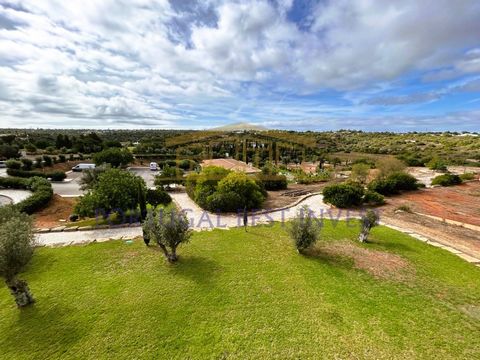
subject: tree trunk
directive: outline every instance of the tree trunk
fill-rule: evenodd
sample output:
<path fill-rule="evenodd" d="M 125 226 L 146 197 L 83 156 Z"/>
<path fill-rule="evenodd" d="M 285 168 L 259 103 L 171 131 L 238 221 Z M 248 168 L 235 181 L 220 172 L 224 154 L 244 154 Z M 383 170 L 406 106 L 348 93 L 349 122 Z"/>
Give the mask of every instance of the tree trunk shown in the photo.
<path fill-rule="evenodd" d="M 12 295 L 15 299 L 15 301 L 18 307 L 25 307 L 29 305 L 34 303 L 35 301 L 31 293 L 27 283 L 24 281 L 19 279 L 13 278 L 13 279 L 5 281 Z"/>
<path fill-rule="evenodd" d="M 176 252 L 176 247 L 172 247 L 171 250 L 172 250 L 168 257 L 169 262 L 176 262 L 178 259 Z"/>
<path fill-rule="evenodd" d="M 361 233 L 359 235 L 359 241 L 362 242 L 362 243 L 367 242 L 368 237 L 370 228 L 366 227 L 363 227 Z"/>

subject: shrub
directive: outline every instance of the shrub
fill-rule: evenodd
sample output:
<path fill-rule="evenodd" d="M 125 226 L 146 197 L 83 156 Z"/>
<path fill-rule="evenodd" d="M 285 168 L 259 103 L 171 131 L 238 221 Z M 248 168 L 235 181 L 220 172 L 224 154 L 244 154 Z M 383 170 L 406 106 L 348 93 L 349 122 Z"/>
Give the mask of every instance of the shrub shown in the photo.
<path fill-rule="evenodd" d="M 42 157 L 36 157 L 35 160 L 34 167 L 37 168 L 42 168 L 43 166 L 43 161 Z"/>
<path fill-rule="evenodd" d="M 59 154 L 58 161 L 62 163 L 66 162 L 66 156 L 62 154 L 60 156 Z"/>
<path fill-rule="evenodd" d="M 365 184 L 368 178 L 369 173 L 371 168 L 370 165 L 363 163 L 357 163 L 352 166 L 351 177 L 352 180 L 358 182 L 362 184 Z"/>
<path fill-rule="evenodd" d="M 394 158 L 385 158 L 377 161 L 376 166 L 379 171 L 379 177 L 382 178 L 388 177 L 390 175 L 396 173 L 403 172 L 405 168 L 406 167 L 404 162 L 398 159 Z"/>
<path fill-rule="evenodd" d="M 7 169 L 12 169 L 17 170 L 21 168 L 23 163 L 17 160 L 11 159 L 7 161 L 6 164 Z"/>
<path fill-rule="evenodd" d="M 23 158 L 21 159 L 22 165 L 22 170 L 29 171 L 32 169 L 33 165 L 33 161 L 29 159 L 25 158 Z"/>
<path fill-rule="evenodd" d="M 162 188 L 159 188 L 155 189 L 148 189 L 146 195 L 146 199 L 147 203 L 155 207 L 159 205 L 167 205 L 171 203 L 172 199 L 168 193 Z"/>
<path fill-rule="evenodd" d="M 31 190 L 33 193 L 31 196 L 17 204 L 19 210 L 28 214 L 32 214 L 46 206 L 53 196 L 53 190 L 50 182 L 44 178 L 38 177 L 33 177 L 26 180 L 27 189 Z"/>
<path fill-rule="evenodd" d="M 271 191 L 282 190 L 287 189 L 288 184 L 286 176 L 282 175 L 276 175 L 278 174 L 272 175 L 266 174 L 260 173 L 262 174 L 257 174 L 256 177 L 257 182 L 266 190 L 273 190 Z"/>
<path fill-rule="evenodd" d="M 27 143 L 25 146 L 25 149 L 27 153 L 33 154 L 35 153 L 37 149 L 35 145 L 31 143 Z"/>
<path fill-rule="evenodd" d="M 66 176 L 65 172 L 59 171 L 53 171 L 55 172 L 47 173 L 47 177 L 50 178 L 51 178 L 52 181 L 63 181 L 66 177 Z"/>
<path fill-rule="evenodd" d="M 75 213 L 84 216 L 93 216 L 98 211 L 103 211 L 107 213 L 118 210 L 125 211 L 131 209 L 136 209 L 142 202 L 145 197 L 146 191 L 146 186 L 144 180 L 140 177 L 133 174 L 127 171 L 118 169 L 110 169 L 98 176 L 98 181 L 89 192 L 80 199 L 75 208 Z"/>
<path fill-rule="evenodd" d="M 462 183 L 462 180 L 460 176 L 453 174 L 444 174 L 436 177 L 432 180 L 432 185 L 449 186 L 457 185 Z"/>
<path fill-rule="evenodd" d="M 265 197 L 259 185 L 251 178 L 244 173 L 235 172 L 231 172 L 219 182 L 217 187 L 216 192 L 225 198 L 232 199 L 236 198 L 240 200 L 233 207 L 233 204 L 229 203 L 229 208 L 217 208 L 222 211 L 236 211 L 245 207 L 248 209 L 258 209 L 265 199 Z M 209 203 L 208 206 L 210 210 L 217 210 L 212 208 Z M 237 195 L 233 195 L 234 192 Z"/>
<path fill-rule="evenodd" d="M 447 167 L 444 161 L 441 159 L 437 157 L 433 157 L 426 165 L 427 167 L 432 170 L 436 170 L 438 171 L 445 172 L 447 171 Z"/>
<path fill-rule="evenodd" d="M 156 186 L 160 186 L 162 187 L 166 185 L 167 186 L 171 184 L 182 184 L 184 183 L 183 172 L 180 168 L 172 167 L 165 165 L 162 170 L 161 174 L 156 176 L 155 177 L 154 183 Z"/>
<path fill-rule="evenodd" d="M 368 189 L 365 193 L 363 201 L 366 204 L 373 206 L 377 206 L 385 204 L 385 201 L 384 196 L 376 192 L 369 190 Z"/>
<path fill-rule="evenodd" d="M 362 186 L 358 184 L 354 183 L 345 183 L 343 184 L 336 184 L 325 187 L 323 191 L 323 197 L 325 202 L 333 205 L 339 208 L 346 208 L 354 206 L 359 206 L 362 204 L 364 195 L 364 190 Z"/>
<path fill-rule="evenodd" d="M 465 174 L 461 174 L 460 177 L 462 181 L 466 181 L 473 180 L 476 178 L 476 174 L 474 173 L 463 173 Z"/>
<path fill-rule="evenodd" d="M 84 191 L 92 189 L 98 181 L 99 176 L 111 168 L 109 164 L 103 164 L 105 165 L 96 166 L 95 168 L 87 169 L 82 172 L 82 175 L 79 181 L 80 187 L 81 190 Z"/>
<path fill-rule="evenodd" d="M 208 210 L 216 212 L 216 211 L 237 212 L 242 208 L 238 205 L 242 203 L 242 199 L 240 195 L 234 192 L 222 193 L 215 192 L 206 198 L 206 202 Z"/>
<path fill-rule="evenodd" d="M 112 147 L 97 153 L 92 157 L 96 165 L 109 164 L 113 167 L 117 168 L 121 166 L 125 166 L 129 164 L 129 163 L 133 161 L 133 157 L 131 153 L 127 150 L 114 147 Z"/>
<path fill-rule="evenodd" d="M 48 167 L 52 166 L 53 162 L 52 158 L 51 157 L 47 155 L 43 155 L 43 161 L 45 166 Z"/>
<path fill-rule="evenodd" d="M 368 184 L 368 189 L 383 195 L 388 195 L 397 194 L 401 191 L 408 191 L 417 190 L 419 187 L 418 180 L 410 174 L 400 172 L 391 174 L 385 178 L 380 178 L 373 181 Z"/>
<path fill-rule="evenodd" d="M 79 219 L 79 215 L 75 214 L 71 214 L 69 217 L 69 221 L 71 222 L 75 222 Z"/>
<path fill-rule="evenodd" d="M 306 205 L 300 209 L 298 211 L 294 219 L 290 223 L 288 230 L 289 233 L 294 242 L 294 244 L 299 253 L 303 253 L 307 249 L 310 247 L 318 240 L 321 227 L 317 219 L 314 218 L 310 210 Z"/>
<path fill-rule="evenodd" d="M 66 177 L 66 176 L 65 172 L 59 171 L 50 172 L 46 173 L 38 171 L 28 171 L 12 169 L 7 169 L 7 173 L 9 176 L 26 178 L 37 177 L 50 178 L 54 181 L 63 181 Z"/>

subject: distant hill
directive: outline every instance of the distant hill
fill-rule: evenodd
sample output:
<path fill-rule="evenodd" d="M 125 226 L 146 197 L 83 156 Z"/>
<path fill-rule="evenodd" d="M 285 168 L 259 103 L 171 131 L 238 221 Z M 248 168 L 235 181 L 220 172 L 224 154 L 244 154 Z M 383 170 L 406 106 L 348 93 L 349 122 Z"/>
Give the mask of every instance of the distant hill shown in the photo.
<path fill-rule="evenodd" d="M 259 125 L 243 122 L 238 122 L 240 123 L 235 123 L 215 128 L 210 129 L 210 130 L 219 131 L 264 131 L 268 130 L 266 127 Z"/>

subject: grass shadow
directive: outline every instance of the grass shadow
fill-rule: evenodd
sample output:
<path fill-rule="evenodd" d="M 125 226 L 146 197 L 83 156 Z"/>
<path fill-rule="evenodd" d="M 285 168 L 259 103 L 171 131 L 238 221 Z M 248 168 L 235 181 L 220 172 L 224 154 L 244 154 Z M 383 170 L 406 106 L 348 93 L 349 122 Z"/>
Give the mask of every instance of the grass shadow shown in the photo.
<path fill-rule="evenodd" d="M 12 344 L 16 344 L 16 348 L 12 350 L 23 354 L 27 353 L 33 354 L 40 349 L 53 348 L 57 347 L 60 348 L 74 344 L 81 340 L 82 335 L 76 325 L 74 309 L 70 308 L 61 307 L 53 303 L 51 304 L 46 303 L 49 299 L 38 299 L 38 302 L 27 308 L 13 310 L 18 312 L 16 319 L 12 322 L 8 333 L 3 335 L 7 343 Z"/>
<path fill-rule="evenodd" d="M 205 285 L 212 285 L 214 281 L 216 272 L 220 271 L 220 268 L 217 263 L 207 258 L 193 255 L 179 255 L 177 262 L 173 264 L 169 264 L 169 271 L 176 276 L 180 276 L 191 280 L 198 284 Z"/>

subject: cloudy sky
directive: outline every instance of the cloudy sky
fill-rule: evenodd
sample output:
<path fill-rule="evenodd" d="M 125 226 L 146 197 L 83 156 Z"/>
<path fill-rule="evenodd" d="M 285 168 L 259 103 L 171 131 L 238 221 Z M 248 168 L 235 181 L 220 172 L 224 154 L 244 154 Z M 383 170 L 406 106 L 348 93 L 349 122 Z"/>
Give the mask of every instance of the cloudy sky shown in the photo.
<path fill-rule="evenodd" d="M 459 130 L 480 131 L 480 0 L 302 0 L 226 1 L 214 0 L 0 0 L 0 127 L 111 128 L 208 128 L 236 122 L 252 122 L 275 128 L 303 130 L 352 129 L 405 131 L 422 130 Z"/>

